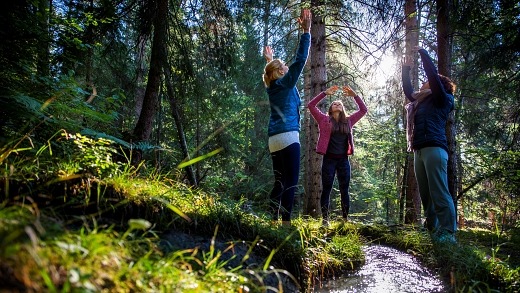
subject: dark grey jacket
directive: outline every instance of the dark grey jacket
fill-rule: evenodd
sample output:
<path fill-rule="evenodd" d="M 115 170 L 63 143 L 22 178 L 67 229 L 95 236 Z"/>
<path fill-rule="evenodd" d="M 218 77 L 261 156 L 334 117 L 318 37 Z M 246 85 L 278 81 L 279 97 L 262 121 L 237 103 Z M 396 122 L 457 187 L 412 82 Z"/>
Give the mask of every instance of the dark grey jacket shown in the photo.
<path fill-rule="evenodd" d="M 422 49 L 419 51 L 425 72 L 426 73 L 432 94 L 417 105 L 417 108 L 414 119 L 414 129 L 412 146 L 414 151 L 426 147 L 441 147 L 448 151 L 447 141 L 445 128 L 449 113 L 454 109 L 454 96 L 446 91 L 441 81 L 436 68 L 426 50 Z M 408 100 L 412 102 L 416 100 L 412 97 L 413 89 L 410 79 L 410 66 L 403 66 L 402 71 L 402 78 L 403 90 Z"/>

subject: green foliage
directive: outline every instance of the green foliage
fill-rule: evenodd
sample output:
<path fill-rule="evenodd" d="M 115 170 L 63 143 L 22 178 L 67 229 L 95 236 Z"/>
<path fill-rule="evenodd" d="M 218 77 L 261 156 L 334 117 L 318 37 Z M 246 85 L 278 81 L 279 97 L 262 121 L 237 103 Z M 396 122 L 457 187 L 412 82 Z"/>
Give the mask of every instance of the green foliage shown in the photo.
<path fill-rule="evenodd" d="M 71 140 L 75 147 L 68 148 L 63 152 L 78 169 L 76 170 L 69 170 L 73 173 L 91 174 L 96 177 L 108 178 L 117 174 L 120 166 L 112 157 L 117 151 L 113 146 L 111 141 L 102 138 L 95 140 L 79 134 L 68 134 L 64 133 L 63 135 L 66 140 L 67 141 Z"/>
<path fill-rule="evenodd" d="M 2 152 L 2 162 L 6 166 L 16 164 L 16 173 L 11 172 L 9 176 L 12 179 L 20 178 L 45 180 L 52 180 L 54 176 L 63 176 L 65 177 L 76 174 L 88 175 L 97 177 L 104 176 L 108 177 L 118 173 L 121 164 L 113 160 L 113 155 L 118 152 L 112 145 L 111 141 L 104 139 L 99 139 L 95 140 L 79 134 L 71 134 L 60 131 L 61 137 L 56 139 L 52 137 L 44 144 L 40 146 L 33 145 L 30 147 L 22 149 L 10 148 L 4 148 Z M 15 146 L 24 140 L 29 140 L 25 136 Z M 24 155 L 22 151 L 29 153 Z"/>
<path fill-rule="evenodd" d="M 464 195 L 470 215 L 474 211 L 484 210 L 484 214 L 474 215 L 476 219 L 488 218 L 486 210 L 494 210 L 507 230 L 518 221 L 518 213 L 520 206 L 517 199 L 519 193 L 518 186 L 518 119 L 520 111 L 520 100 L 519 91 L 520 79 L 517 73 L 519 64 L 518 33 L 520 26 L 518 19 L 519 7 L 512 2 L 485 1 L 477 2 L 471 1 L 457 3 L 455 12 L 456 24 L 465 24 L 456 28 L 457 32 L 454 38 L 455 47 L 454 78 L 458 83 L 458 110 L 460 128 L 458 138 L 461 144 L 461 159 L 464 170 L 463 185 L 472 186 L 474 191 Z M 483 209 L 471 209 L 481 204 Z M 485 119 L 475 119 L 475 117 L 485 117 Z"/>
<path fill-rule="evenodd" d="M 295 233 L 285 234 L 257 217 L 240 209 L 243 204 L 185 189 L 178 183 L 173 187 L 159 181 L 140 180 L 127 176 L 118 176 L 119 171 L 109 175 L 103 173 L 112 169 L 102 167 L 105 162 L 102 153 L 110 154 L 106 141 L 92 139 L 78 135 L 68 135 L 64 141 L 73 149 L 92 149 L 74 160 L 81 161 L 81 165 L 98 171 L 96 175 L 107 175 L 102 179 L 114 184 L 114 189 L 129 199 L 124 205 L 111 204 L 109 215 L 129 205 L 129 201 L 147 208 L 148 219 L 165 221 L 152 224 L 147 220 L 130 218 L 127 226 L 99 225 L 94 221 L 89 225 L 86 217 L 78 229 L 75 213 L 67 215 L 68 208 L 80 203 L 67 203 L 62 207 L 28 205 L 26 209 L 18 206 L 0 207 L 2 226 L 0 232 L 2 237 L 0 258 L 4 267 L 23 270 L 25 279 L 13 279 L 20 286 L 34 290 L 100 290 L 107 287 L 113 290 L 179 290 L 190 293 L 190 288 L 233 291 L 246 286 L 253 290 L 271 286 L 273 275 L 283 278 L 293 278 L 290 272 L 271 267 L 282 259 L 287 258 L 293 260 L 303 253 L 301 246 L 290 244 Z M 190 249 L 175 251 L 165 254 L 159 247 L 158 231 L 149 229 L 165 229 L 171 223 L 188 228 L 192 222 L 199 227 L 199 233 L 207 233 L 210 227 L 223 226 L 222 232 L 215 229 L 212 243 L 218 241 L 217 236 L 240 237 L 254 239 L 246 255 L 241 256 L 244 262 L 259 244 L 258 235 L 264 235 L 261 251 L 270 249 L 275 252 L 266 262 L 267 268 L 244 271 L 242 267 L 229 267 L 231 259 L 223 258 L 224 252 L 234 249 L 231 245 L 226 249 L 211 245 L 209 250 Z M 96 219 L 110 216 L 103 211 L 104 194 L 96 201 L 100 211 Z M 166 207 L 179 207 L 170 211 L 157 212 L 157 204 Z M 175 218 L 173 213 L 188 215 L 194 220 Z M 58 276 L 53 275 L 53 267 L 59 267 L 62 273 Z M 73 225 L 62 226 L 64 222 L 55 219 L 57 213 L 60 218 Z M 52 153 L 52 148 L 44 149 L 41 153 Z M 80 168 L 77 172 L 86 172 L 87 168 Z M 29 241 L 33 244 L 28 246 L 22 244 Z M 315 241 L 310 236 L 307 241 Z M 277 281 L 279 287 L 283 281 Z"/>
<path fill-rule="evenodd" d="M 327 243 L 326 248 L 332 256 L 336 259 L 341 263 L 340 268 L 343 269 L 352 270 L 358 267 L 360 259 L 363 254 L 361 247 L 361 241 L 358 236 L 356 232 L 348 234 L 339 236 L 335 236 Z"/>
<path fill-rule="evenodd" d="M 113 104 L 107 103 L 106 108 L 96 109 L 84 101 L 85 93 L 70 76 L 65 76 L 59 80 L 42 80 L 42 85 L 51 86 L 47 92 L 39 93 L 22 93 L 11 95 L 6 98 L 7 109 L 5 110 L 10 112 L 3 124 L 3 128 L 7 136 L 3 137 L 4 143 L 11 139 L 15 139 L 30 133 L 36 143 L 40 143 L 61 129 L 71 132 L 76 132 L 88 126 L 105 127 L 114 121 L 114 114 L 103 114 L 116 106 L 120 101 L 114 100 Z"/>
<path fill-rule="evenodd" d="M 53 291 L 70 290 L 74 291 L 89 290 L 97 291 L 106 288 L 118 291 L 137 290 L 162 290 L 180 292 L 190 292 L 195 288 L 199 290 L 204 290 L 210 286 L 216 286 L 222 290 L 228 291 L 241 286 L 246 279 L 232 272 L 225 272 L 217 268 L 207 268 L 206 273 L 190 268 L 187 264 L 191 263 L 195 264 L 200 261 L 192 256 L 190 251 L 179 251 L 167 256 L 163 255 L 158 249 L 158 239 L 152 230 L 138 235 L 130 232 L 132 227 L 122 235 L 111 228 L 91 227 L 86 225 L 79 231 L 65 231 L 58 233 L 47 233 L 40 236 L 36 235 L 33 245 L 25 247 L 21 246 L 8 257 L 2 257 L 3 265 L 23 270 L 26 275 L 31 277 L 32 281 L 27 280 L 25 286 L 34 290 L 48 290 Z M 52 267 L 59 267 L 62 273 L 58 277 L 52 274 Z M 218 259 L 214 258 L 213 262 L 218 263 Z M 14 247 L 11 243 L 8 247 Z"/>

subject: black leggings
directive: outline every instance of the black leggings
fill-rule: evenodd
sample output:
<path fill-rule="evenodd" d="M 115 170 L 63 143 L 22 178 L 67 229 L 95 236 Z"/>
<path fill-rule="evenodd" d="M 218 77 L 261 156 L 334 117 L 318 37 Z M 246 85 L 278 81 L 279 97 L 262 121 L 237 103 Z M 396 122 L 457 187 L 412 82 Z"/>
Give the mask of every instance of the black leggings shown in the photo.
<path fill-rule="evenodd" d="M 323 159 L 322 168 L 322 185 L 321 204 L 322 216 L 325 220 L 329 218 L 330 200 L 330 195 L 333 187 L 334 179 L 337 173 L 337 179 L 338 179 L 341 202 L 342 217 L 346 219 L 348 217 L 350 202 L 349 193 L 349 189 L 351 174 L 351 166 L 348 158 L 327 158 L 326 155 Z"/>
<path fill-rule="evenodd" d="M 290 221 L 294 198 L 295 191 L 298 183 L 300 162 L 300 143 L 294 143 L 283 149 L 272 153 L 271 154 L 273 165 L 273 169 L 275 180 L 273 188 L 270 195 L 270 207 L 273 219 L 277 220 L 280 213 L 283 221 Z"/>

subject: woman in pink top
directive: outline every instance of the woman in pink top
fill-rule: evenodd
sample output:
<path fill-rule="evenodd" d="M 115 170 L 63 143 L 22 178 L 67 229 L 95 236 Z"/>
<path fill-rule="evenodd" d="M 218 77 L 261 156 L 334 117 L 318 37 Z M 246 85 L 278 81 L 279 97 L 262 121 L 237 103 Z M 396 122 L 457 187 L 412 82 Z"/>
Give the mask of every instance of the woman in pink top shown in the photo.
<path fill-rule="evenodd" d="M 316 150 L 317 153 L 324 155 L 321 172 L 322 178 L 321 210 L 324 223 L 328 224 L 329 215 L 330 197 L 335 175 L 337 174 L 341 198 L 341 207 L 343 220 L 347 220 L 349 209 L 349 188 L 351 173 L 349 158 L 354 152 L 354 142 L 352 132 L 352 128 L 367 112 L 367 107 L 359 96 L 348 86 L 343 86 L 343 93 L 345 97 L 352 96 L 359 109 L 351 115 L 347 117 L 342 101 L 338 100 L 332 102 L 326 115 L 316 105 L 328 95 L 332 95 L 340 88 L 337 86 L 332 86 L 312 99 L 308 105 L 311 114 L 318 124 L 319 134 Z"/>

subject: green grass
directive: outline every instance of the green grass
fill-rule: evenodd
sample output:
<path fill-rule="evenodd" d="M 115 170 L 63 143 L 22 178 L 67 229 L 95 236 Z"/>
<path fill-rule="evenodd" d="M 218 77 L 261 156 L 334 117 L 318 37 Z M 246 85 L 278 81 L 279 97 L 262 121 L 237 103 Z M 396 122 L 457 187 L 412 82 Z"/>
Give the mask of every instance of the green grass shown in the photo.
<path fill-rule="evenodd" d="M 267 288 L 278 288 L 287 279 L 292 280 L 305 291 L 312 287 L 316 281 L 357 267 L 364 262 L 362 246 L 372 242 L 390 245 L 419 257 L 425 265 L 438 270 L 460 292 L 491 292 L 495 290 L 514 292 L 518 287 L 518 268 L 509 264 L 518 262 L 518 255 L 508 254 L 518 239 L 511 235 L 481 230 L 460 230 L 458 236 L 459 244 L 454 246 L 436 246 L 431 243 L 428 234 L 412 227 L 390 227 L 333 221 L 329 227 L 322 227 L 319 220 L 296 218 L 291 228 L 270 221 L 259 211 L 245 211 L 241 208 L 244 203 L 190 189 L 173 181 L 153 181 L 142 179 L 120 181 L 113 179 L 93 188 L 91 199 L 95 204 L 95 212 L 87 215 L 66 214 L 69 205 L 42 207 L 31 202 L 30 198 L 20 201 L 5 202 L 0 208 L 0 269 L 3 275 L 9 273 L 10 286 L 45 292 L 72 292 L 95 291 L 126 292 L 131 291 L 158 292 L 262 292 Z M 172 230 L 201 235 L 214 244 L 205 249 L 195 245 L 179 249 L 165 249 L 164 235 Z M 244 243 L 246 251 L 232 257 L 241 259 L 231 265 L 230 257 L 223 254 L 237 247 L 236 243 Z M 256 263 L 252 265 L 245 260 L 254 258 Z M 87 207 L 94 204 L 82 201 Z"/>
<path fill-rule="evenodd" d="M 291 227 L 283 227 L 280 223 L 274 224 L 259 212 L 243 211 L 241 203 L 212 194 L 191 190 L 180 183 L 139 179 L 120 180 L 116 178 L 88 186 L 93 190 L 75 193 L 82 194 L 80 203 L 92 213 L 78 214 L 78 202 L 67 196 L 63 205 L 43 207 L 29 202 L 6 202 L 0 209 L 1 269 L 4 274 L 10 272 L 9 278 L 12 286 L 35 291 L 56 292 L 80 292 L 85 290 L 119 292 L 137 291 L 162 292 L 231 292 L 244 291 L 261 292 L 268 288 L 279 288 L 285 279 L 293 280 L 295 286 L 310 287 L 315 275 L 326 270 L 344 269 L 344 258 L 362 259 L 361 243 L 353 228 L 349 233 L 345 230 L 328 241 L 325 232 L 315 220 L 296 219 Z M 189 234 L 196 233 L 219 243 L 245 242 L 248 247 L 246 252 L 236 256 L 244 261 L 229 267 L 230 259 L 223 257 L 223 253 L 234 248 L 232 244 L 224 248 L 211 245 L 206 251 L 196 246 L 175 250 L 164 249 L 163 235 L 174 229 Z M 257 263 L 245 265 L 245 260 L 254 256 Z M 342 248 L 355 246 L 359 249 L 348 250 Z"/>

